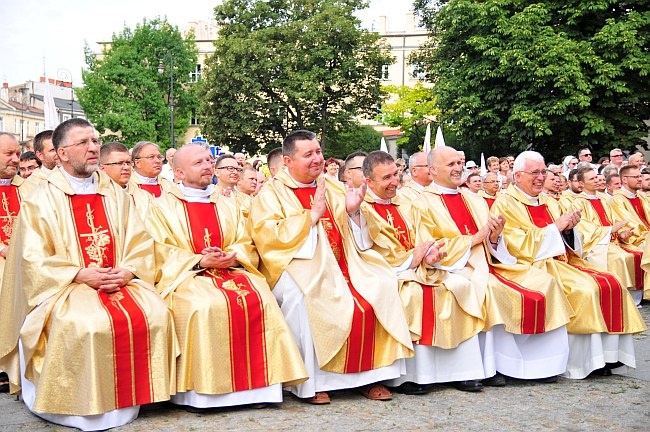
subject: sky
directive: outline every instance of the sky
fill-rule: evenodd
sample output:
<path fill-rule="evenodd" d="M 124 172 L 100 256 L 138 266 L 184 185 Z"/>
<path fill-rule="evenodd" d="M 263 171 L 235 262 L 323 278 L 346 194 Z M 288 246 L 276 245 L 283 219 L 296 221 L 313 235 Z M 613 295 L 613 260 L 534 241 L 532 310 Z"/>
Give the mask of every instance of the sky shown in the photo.
<path fill-rule="evenodd" d="M 188 1 L 168 0 L 60 0 L 53 2 L 41 0 L 0 0 L 0 81 L 15 85 L 30 80 L 38 80 L 45 70 L 49 77 L 68 81 L 71 74 L 74 87 L 81 83 L 81 70 L 85 67 L 84 48 L 86 41 L 94 52 L 99 50 L 96 42 L 110 40 L 113 33 L 118 33 L 127 25 L 132 28 L 144 18 L 166 17 L 170 22 L 182 29 L 188 21 L 212 18 L 214 6 L 221 0 L 194 0 Z M 388 31 L 404 31 L 405 17 L 412 5 L 411 0 L 370 0 L 370 8 L 357 14 L 367 29 L 376 18 L 383 15 L 388 16 Z"/>

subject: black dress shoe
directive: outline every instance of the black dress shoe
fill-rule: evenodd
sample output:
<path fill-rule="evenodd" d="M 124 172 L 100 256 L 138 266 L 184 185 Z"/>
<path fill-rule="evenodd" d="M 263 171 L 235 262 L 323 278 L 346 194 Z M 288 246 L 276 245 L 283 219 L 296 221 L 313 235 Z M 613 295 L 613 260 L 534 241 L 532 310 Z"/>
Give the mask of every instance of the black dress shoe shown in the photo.
<path fill-rule="evenodd" d="M 612 370 L 606 367 L 604 367 L 595 370 L 590 373 L 589 376 L 602 376 L 606 377 L 608 376 L 612 376 Z"/>
<path fill-rule="evenodd" d="M 476 380 L 468 380 L 464 381 L 451 382 L 451 385 L 458 390 L 468 392 L 478 392 L 483 389 L 483 385 L 480 381 Z"/>
<path fill-rule="evenodd" d="M 546 383 L 544 384 L 554 383 L 558 381 L 558 376 L 553 376 L 549 377 L 536 379 L 533 381 L 540 383 Z"/>
<path fill-rule="evenodd" d="M 497 373 L 492 377 L 481 380 L 482 386 L 498 387 L 502 387 L 506 386 L 506 381 L 505 377 L 501 374 Z"/>
<path fill-rule="evenodd" d="M 427 394 L 430 390 L 426 386 L 422 385 L 412 382 L 406 382 L 393 389 L 395 392 L 407 395 L 422 395 Z"/>

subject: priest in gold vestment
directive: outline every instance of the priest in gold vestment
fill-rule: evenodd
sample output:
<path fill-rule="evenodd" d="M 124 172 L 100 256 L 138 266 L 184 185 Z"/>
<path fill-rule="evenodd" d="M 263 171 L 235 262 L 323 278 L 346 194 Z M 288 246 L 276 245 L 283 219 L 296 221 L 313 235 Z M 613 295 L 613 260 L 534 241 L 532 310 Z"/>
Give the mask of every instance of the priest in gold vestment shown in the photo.
<path fill-rule="evenodd" d="M 644 287 L 644 281 L 647 277 L 641 267 L 642 250 L 627 242 L 633 234 L 628 222 L 620 218 L 614 211 L 605 196 L 597 193 L 597 175 L 591 167 L 583 167 L 578 169 L 577 178 L 581 185 L 583 190 L 573 201 L 573 208 L 581 210 L 581 221 L 578 226 L 585 236 L 589 236 L 595 240 L 583 246 L 583 254 L 585 259 L 600 269 L 605 269 L 615 275 L 625 288 L 629 290 L 635 300 L 640 301 L 643 295 Z"/>
<path fill-rule="evenodd" d="M 568 325 L 570 351 L 566 377 L 581 379 L 592 373 L 610 376 L 612 368 L 623 364 L 635 367 L 635 358 L 632 334 L 643 331 L 646 327 L 629 293 L 612 274 L 601 271 L 581 258 L 582 236 L 575 228 L 581 217 L 579 211 L 562 212 L 557 202 L 541 194 L 546 169 L 543 158 L 538 152 L 526 151 L 518 156 L 514 164 L 515 182 L 495 203 L 492 209 L 493 214 L 503 215 L 507 221 L 504 231 L 510 251 L 520 262 L 546 270 L 561 284 L 574 312 Z"/>
<path fill-rule="evenodd" d="M 177 393 L 172 398 L 173 403 L 200 408 L 205 408 L 260 403 L 277 403 L 282 401 L 282 386 L 302 382 L 307 377 L 300 354 L 282 314 L 265 280 L 257 269 L 258 255 L 244 229 L 244 219 L 232 200 L 221 195 L 212 184 L 212 160 L 209 150 L 197 144 L 189 144 L 178 149 L 174 157 L 174 172 L 181 182 L 154 202 L 146 224 L 156 241 L 159 290 L 173 312 L 181 349 L 177 364 Z"/>
<path fill-rule="evenodd" d="M 412 343 L 397 291 L 397 280 L 392 270 L 379 254 L 372 251 L 365 220 L 359 209 L 365 188 L 344 190 L 344 185 L 320 177 L 323 170 L 324 160 L 319 143 L 311 131 L 295 131 L 283 141 L 283 153 L 286 168 L 265 185 L 251 205 L 248 225 L 261 259 L 260 268 L 269 282 L 298 344 L 310 377 L 308 381 L 290 389 L 294 394 L 312 403 L 329 403 L 328 390 L 363 387 L 359 391 L 369 399 L 386 400 L 392 396 L 385 387 L 372 383 L 400 377 L 403 365 L 401 359 L 412 356 Z"/>
<path fill-rule="evenodd" d="M 620 177 L 621 187 L 613 192 L 613 195 L 609 202 L 616 216 L 621 219 L 629 222 L 628 226 L 632 231 L 632 235 L 622 243 L 635 250 L 641 250 L 646 251 L 642 258 L 642 266 L 647 275 L 650 270 L 650 244 L 647 240 L 650 227 L 650 200 L 647 194 L 642 194 L 642 176 L 638 167 L 634 165 L 628 165 L 621 168 L 620 173 Z M 643 292 L 643 299 L 650 300 L 650 284 L 645 284 Z M 634 298 L 637 305 L 642 300 L 640 292 L 632 292 Z"/>
<path fill-rule="evenodd" d="M 8 371 L 13 391 L 22 390 L 23 399 L 30 411 L 49 421 L 86 430 L 106 429 L 127 423 L 137 416 L 140 405 L 168 400 L 173 390 L 176 341 L 171 314 L 151 284 L 154 280 L 153 240 L 144 229 L 135 212 L 131 199 L 105 175 L 97 173 L 99 143 L 93 127 L 85 119 L 75 118 L 60 124 L 54 132 L 53 141 L 62 164 L 24 199 L 7 257 L 7 267 L 0 295 L 0 367 Z"/>
<path fill-rule="evenodd" d="M 567 324 L 572 311 L 559 285 L 546 273 L 529 265 L 517 264 L 516 258 L 508 252 L 506 239 L 502 236 L 505 220 L 497 215 L 490 216 L 488 206 L 484 199 L 459 188 L 462 181 L 462 160 L 452 147 L 438 147 L 429 153 L 429 164 L 434 182 L 424 190 L 414 205 L 421 214 L 420 226 L 430 232 L 435 239 L 445 239 L 447 256 L 437 266 L 470 281 L 473 289 L 469 292 L 457 291 L 463 308 L 475 316 L 482 316 L 485 323 L 481 337 L 484 341 L 483 359 L 487 378 L 496 373 L 522 379 L 539 379 L 552 382 L 557 376 L 565 371 L 568 354 Z"/>
<path fill-rule="evenodd" d="M 469 279 L 433 267 L 445 254 L 440 252 L 441 245 L 432 239 L 428 230 L 421 228 L 419 211 L 411 205 L 409 200 L 396 198 L 399 181 L 398 168 L 390 154 L 380 151 L 370 152 L 364 161 L 364 174 L 368 188 L 363 207 L 364 213 L 371 221 L 370 237 L 373 241 L 373 249 L 380 253 L 394 269 L 400 283 L 400 295 L 414 345 L 415 356 L 405 360 L 406 374 L 386 383 L 391 386 L 398 386 L 398 391 L 408 394 L 421 394 L 426 392 L 426 384 L 452 381 L 457 388 L 469 391 L 481 390 L 478 383 L 467 381 L 485 378 L 481 349 L 478 334 L 484 326 L 483 314 L 479 310 L 474 316 L 463 309 L 455 293 L 472 291 Z M 425 159 L 418 164 L 426 167 L 426 153 L 417 153 Z M 419 161 L 411 157 L 411 173 L 418 170 L 412 164 Z"/>

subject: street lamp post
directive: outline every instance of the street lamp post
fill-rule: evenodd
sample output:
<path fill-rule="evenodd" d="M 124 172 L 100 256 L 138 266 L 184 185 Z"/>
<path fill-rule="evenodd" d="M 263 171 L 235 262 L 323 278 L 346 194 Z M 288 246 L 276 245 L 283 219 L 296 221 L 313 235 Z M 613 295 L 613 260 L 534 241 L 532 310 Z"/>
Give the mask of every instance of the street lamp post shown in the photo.
<path fill-rule="evenodd" d="M 74 92 L 72 82 L 72 72 L 65 68 L 59 68 L 57 72 L 57 77 L 63 82 L 70 82 L 71 97 L 70 104 L 70 117 L 74 119 L 74 112 L 73 108 L 74 100 Z"/>
<path fill-rule="evenodd" d="M 170 73 L 170 91 L 169 95 L 170 117 L 171 145 L 172 149 L 175 147 L 174 126 L 174 104 L 173 81 L 174 77 L 173 62 L 173 56 L 168 53 L 160 60 L 158 67 L 158 71 L 161 75 L 165 70 L 165 66 L 163 62 L 163 59 L 169 61 Z"/>
<path fill-rule="evenodd" d="M 21 139 L 20 137 L 21 144 L 24 140 L 24 114 L 26 102 L 27 99 L 25 93 L 29 91 L 29 87 L 23 87 L 19 89 L 21 96 Z"/>

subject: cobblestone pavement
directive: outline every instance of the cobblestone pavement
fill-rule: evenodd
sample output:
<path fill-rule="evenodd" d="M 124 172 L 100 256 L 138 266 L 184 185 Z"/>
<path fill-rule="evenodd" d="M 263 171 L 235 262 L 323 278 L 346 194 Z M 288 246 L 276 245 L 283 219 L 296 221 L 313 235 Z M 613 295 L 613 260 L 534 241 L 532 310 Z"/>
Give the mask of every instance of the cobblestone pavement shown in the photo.
<path fill-rule="evenodd" d="M 248 407 L 210 410 L 199 414 L 191 413 L 167 403 L 157 404 L 143 408 L 139 416 L 133 423 L 119 428 L 119 432 L 142 431 L 265 430 L 312 431 L 444 430 L 449 431 L 548 431 L 646 431 L 650 420 L 650 339 L 647 332 L 635 336 L 638 369 L 609 377 L 597 377 L 580 380 L 561 379 L 555 384 L 541 384 L 510 379 L 506 388 L 486 388 L 482 393 L 465 393 L 446 386 L 435 386 L 429 394 L 422 396 L 397 395 L 389 402 L 370 401 L 351 391 L 333 392 L 331 406 L 313 406 L 305 404 L 288 395 L 281 405 L 260 409 Z M 4 393 L 0 398 L 0 431 L 48 431 L 69 429 L 52 425 L 29 413 L 22 402 Z M 641 311 L 646 323 L 650 323 L 650 303 L 645 302 Z"/>

